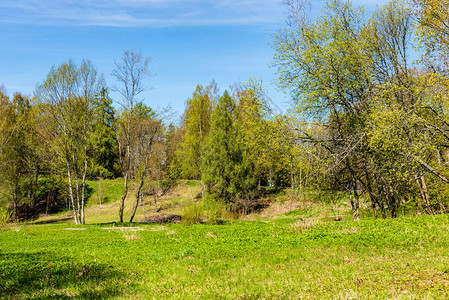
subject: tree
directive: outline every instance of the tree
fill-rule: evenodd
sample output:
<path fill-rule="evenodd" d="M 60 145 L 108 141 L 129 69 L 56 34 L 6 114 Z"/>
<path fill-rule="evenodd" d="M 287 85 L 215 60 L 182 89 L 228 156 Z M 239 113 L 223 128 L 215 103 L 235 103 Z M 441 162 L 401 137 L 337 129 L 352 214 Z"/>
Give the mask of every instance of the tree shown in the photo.
<path fill-rule="evenodd" d="M 178 127 L 171 123 L 166 131 L 165 144 L 165 154 L 166 156 L 164 166 L 164 171 L 171 180 L 177 179 L 181 177 L 182 169 L 181 165 L 182 161 L 181 156 L 177 155 L 177 153 L 179 146 L 182 141 L 184 135 L 184 131 L 182 127 Z"/>
<path fill-rule="evenodd" d="M 41 158 L 39 154 L 39 138 L 36 129 L 37 120 L 35 107 L 32 106 L 31 99 L 18 93 L 15 93 L 12 103 L 14 114 L 14 137 L 10 146 L 13 150 L 16 169 L 15 171 L 17 178 L 16 188 L 19 187 L 21 180 L 22 191 L 22 195 L 18 192 L 12 197 L 18 201 L 14 205 L 15 214 L 17 219 L 17 206 L 21 196 L 23 198 L 28 197 L 30 208 L 33 208 L 36 199 L 36 192 L 38 188 L 38 182 L 41 165 Z"/>
<path fill-rule="evenodd" d="M 116 176 L 119 172 L 117 163 L 118 151 L 117 147 L 116 124 L 115 113 L 112 105 L 112 101 L 109 97 L 107 88 L 103 87 L 95 99 L 94 106 L 95 121 L 94 122 L 94 130 L 92 138 L 93 142 L 93 148 L 95 149 L 94 160 L 94 168 L 93 173 L 101 177 L 111 178 Z"/>
<path fill-rule="evenodd" d="M 131 143 L 132 155 L 132 164 L 136 171 L 135 177 L 139 177 L 139 182 L 136 194 L 136 201 L 130 221 L 131 223 L 134 218 L 139 202 L 143 203 L 143 188 L 148 174 L 159 168 L 157 163 L 158 161 L 157 157 L 161 154 L 162 151 L 161 146 L 163 143 L 164 128 L 161 120 L 154 117 L 153 111 L 142 104 L 139 114 L 138 112 L 133 122 Z"/>
<path fill-rule="evenodd" d="M 128 184 L 131 168 L 131 132 L 135 114 L 134 107 L 140 102 L 137 98 L 145 89 L 144 80 L 151 74 L 149 70 L 150 58 L 143 57 L 142 53 L 135 50 L 124 52 L 121 60 L 114 63 L 116 67 L 112 73 L 120 85 L 115 89 L 122 97 L 121 104 L 123 111 L 123 119 L 117 131 L 119 144 L 119 159 L 121 171 L 125 180 L 123 195 L 122 194 L 119 214 L 120 222 L 123 222 L 124 205 L 128 192 Z"/>
<path fill-rule="evenodd" d="M 302 141 L 313 143 L 327 152 L 326 167 L 331 188 L 345 189 L 350 193 L 354 221 L 359 219 L 359 198 L 362 193 L 367 193 L 373 202 L 373 210 L 378 199 L 387 197 L 393 216 L 400 201 L 400 191 L 404 186 L 395 184 L 385 175 L 390 171 L 379 167 L 385 163 L 386 156 L 373 156 L 368 140 L 370 132 L 370 114 L 379 107 L 388 108 L 381 99 L 383 93 L 388 91 L 393 86 L 399 87 L 392 95 L 396 101 L 408 105 L 412 105 L 406 99 L 413 100 L 398 91 L 410 91 L 405 94 L 412 95 L 408 58 L 412 29 L 410 10 L 402 3 L 389 3 L 366 21 L 362 10 L 354 8 L 350 2 L 335 1 L 327 4 L 324 14 L 314 23 L 306 22 L 301 11 L 292 10 L 290 16 L 290 26 L 276 35 L 277 51 L 275 58 L 280 76 L 280 85 L 292 94 L 297 111 L 306 119 L 316 121 L 324 134 L 312 135 L 304 129 Z M 290 0 L 291 8 L 301 8 L 302 0 L 295 6 Z"/>
<path fill-rule="evenodd" d="M 182 178 L 197 179 L 201 178 L 201 169 L 203 153 L 203 146 L 210 130 L 212 114 L 214 108 L 217 89 L 215 82 L 212 82 L 209 86 L 205 87 L 198 84 L 191 98 L 187 100 L 187 107 L 184 114 L 184 120 L 183 129 L 184 135 L 182 141 L 179 145 L 177 152 L 179 159 L 181 174 Z"/>
<path fill-rule="evenodd" d="M 251 193 L 257 185 L 255 180 L 252 175 L 250 163 L 245 153 L 242 141 L 240 125 L 238 119 L 239 117 L 235 102 L 230 96 L 226 90 L 221 98 L 220 97 L 212 115 L 212 122 L 210 132 L 206 142 L 205 149 L 202 172 L 202 179 L 206 187 L 206 198 L 226 204 L 232 209 L 236 209 L 233 205 L 240 199 L 247 200 L 251 197 Z"/>
<path fill-rule="evenodd" d="M 308 24 L 299 18 L 297 22 L 289 23 L 293 26 L 278 33 L 276 37 L 277 50 L 275 58 L 280 76 L 280 85 L 291 93 L 296 102 L 297 110 L 310 118 L 328 123 L 330 139 L 314 142 L 323 146 L 331 152 L 333 156 L 340 158 L 335 163 L 344 164 L 350 175 L 347 182 L 340 183 L 354 194 L 353 208 L 355 221 L 358 219 L 358 194 L 360 179 L 355 170 L 359 168 L 357 160 L 353 155 L 361 148 L 360 140 L 363 139 L 363 115 L 367 108 L 367 99 L 372 86 L 368 71 L 370 59 L 364 55 L 364 46 L 366 42 L 363 38 L 362 24 L 363 18 L 360 11 L 354 10 L 350 4 L 336 1 L 327 5 L 325 13 L 317 19 L 316 24 Z M 299 17 L 296 11 L 291 11 L 291 18 Z M 348 154 L 352 155 L 351 160 Z"/>
<path fill-rule="evenodd" d="M 2 123 L 2 140 L 4 140 L 0 158 L 1 179 L 5 181 L 9 193 L 9 197 L 13 207 L 13 218 L 16 222 L 18 219 L 18 205 L 21 199 L 21 181 L 23 177 L 25 167 L 23 158 L 25 149 L 21 140 L 23 133 L 20 129 L 20 124 L 18 120 L 21 116 L 19 115 L 20 111 L 17 99 L 20 97 L 15 96 L 13 101 L 10 102 L 7 96 L 3 94 L 1 103 Z"/>
<path fill-rule="evenodd" d="M 415 7 L 417 8 L 415 12 L 417 17 L 417 34 L 419 38 L 420 45 L 424 48 L 425 52 L 424 59 L 429 64 L 433 66 L 435 71 L 442 72 L 447 72 L 449 36 L 449 25 L 448 21 L 449 11 L 449 2 L 446 0 L 415 0 L 414 3 Z"/>
<path fill-rule="evenodd" d="M 239 112 L 241 133 L 244 145 L 248 158 L 254 166 L 254 178 L 262 185 L 284 186 L 290 184 L 288 178 L 291 171 L 291 153 L 293 140 L 290 136 L 289 131 L 283 118 L 274 114 L 268 103 L 267 97 L 260 82 L 251 79 L 236 91 L 236 96 L 238 99 L 238 104 L 237 108 Z"/>
<path fill-rule="evenodd" d="M 75 224 L 85 224 L 84 209 L 86 197 L 86 180 L 89 164 L 89 155 L 92 145 L 91 140 L 94 116 L 93 104 L 95 96 L 99 94 L 103 83 L 102 77 L 98 75 L 96 70 L 89 61 L 83 60 L 79 68 L 71 61 L 62 64 L 56 68 L 52 67 L 45 81 L 38 87 L 37 94 L 41 102 L 43 124 L 41 134 L 51 144 L 51 148 L 61 164 L 65 166 L 68 182 L 70 200 L 74 213 Z"/>

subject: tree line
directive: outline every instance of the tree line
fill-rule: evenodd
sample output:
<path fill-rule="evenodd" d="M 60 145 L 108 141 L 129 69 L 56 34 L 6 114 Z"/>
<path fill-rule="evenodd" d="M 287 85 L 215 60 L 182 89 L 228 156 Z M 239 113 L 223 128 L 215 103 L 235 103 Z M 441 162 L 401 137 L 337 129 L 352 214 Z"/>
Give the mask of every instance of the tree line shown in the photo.
<path fill-rule="evenodd" d="M 340 1 L 328 2 L 314 23 L 307 19 L 307 3 L 303 1 L 286 1 L 289 8 L 288 26 L 275 36 L 276 53 L 275 61 L 279 74 L 279 84 L 292 94 L 297 112 L 308 122 L 309 127 L 297 127 L 301 133 L 301 140 L 312 145 L 314 151 L 319 153 L 322 168 L 321 187 L 331 189 L 343 189 L 351 193 L 351 202 L 354 220 L 359 220 L 359 200 L 362 195 L 369 199 L 376 217 L 378 210 L 384 218 L 389 211 L 393 218 L 397 215 L 399 207 L 408 205 L 416 206 L 420 212 L 430 214 L 447 211 L 447 166 L 448 162 L 447 65 L 449 1 L 419 0 L 411 2 L 391 1 L 367 17 L 364 10 L 348 2 Z M 423 55 L 412 60 L 418 53 Z"/>
<path fill-rule="evenodd" d="M 85 180 L 93 178 L 124 178 L 124 189 L 120 201 L 119 221 L 123 222 L 124 203 L 133 191 L 135 200 L 131 223 L 137 208 L 145 196 L 159 197 L 178 179 L 195 179 L 201 182 L 201 198 L 205 205 L 219 205 L 226 210 L 247 213 L 257 208 L 268 187 L 289 187 L 298 191 L 341 192 L 350 197 L 354 221 L 359 219 L 361 198 L 367 199 L 375 217 L 396 217 L 401 207 L 412 208 L 423 214 L 447 213 L 449 146 L 448 82 L 447 62 L 449 1 L 423 0 L 408 2 L 392 1 L 369 15 L 361 8 L 340 0 L 327 3 L 315 21 L 309 20 L 309 3 L 304 0 L 287 0 L 287 25 L 274 36 L 275 55 L 273 64 L 278 70 L 280 88 L 292 96 L 292 109 L 286 114 L 275 113 L 260 81 L 252 80 L 237 84 L 222 94 L 213 80 L 208 86 L 198 85 L 186 105 L 180 124 L 168 124 L 161 113 L 157 113 L 139 99 L 150 73 L 150 60 L 137 51 L 125 51 L 112 72 L 117 84 L 109 87 L 90 61 L 84 59 L 78 66 L 72 60 L 52 68 L 32 97 L 16 94 L 10 99 L 4 90 L 0 90 L 0 193 L 14 212 L 14 219 L 28 218 L 40 213 L 64 209 L 73 211 L 75 223 L 85 224 L 84 207 L 90 192 Z M 114 102 L 108 94 L 112 89 L 118 95 Z M 130 182 L 136 183 L 137 189 L 129 190 Z"/>

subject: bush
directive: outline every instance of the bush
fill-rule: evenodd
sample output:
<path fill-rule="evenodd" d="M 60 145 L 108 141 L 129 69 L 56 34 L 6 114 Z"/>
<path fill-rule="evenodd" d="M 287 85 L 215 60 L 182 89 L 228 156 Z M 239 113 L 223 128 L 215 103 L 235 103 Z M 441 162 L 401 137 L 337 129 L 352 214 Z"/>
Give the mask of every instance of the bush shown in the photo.
<path fill-rule="evenodd" d="M 6 209 L 0 208 L 0 228 L 6 227 L 11 220 L 12 212 Z"/>
<path fill-rule="evenodd" d="M 187 225 L 198 224 L 202 223 L 204 214 L 204 209 L 202 204 L 194 203 L 193 204 L 184 209 L 184 211 L 182 217 L 182 222 Z"/>
<path fill-rule="evenodd" d="M 229 212 L 229 208 L 222 202 L 217 201 L 213 199 L 207 198 L 206 197 L 204 204 L 204 208 L 206 217 L 209 224 L 219 224 L 220 220 L 223 216 L 225 214 Z"/>

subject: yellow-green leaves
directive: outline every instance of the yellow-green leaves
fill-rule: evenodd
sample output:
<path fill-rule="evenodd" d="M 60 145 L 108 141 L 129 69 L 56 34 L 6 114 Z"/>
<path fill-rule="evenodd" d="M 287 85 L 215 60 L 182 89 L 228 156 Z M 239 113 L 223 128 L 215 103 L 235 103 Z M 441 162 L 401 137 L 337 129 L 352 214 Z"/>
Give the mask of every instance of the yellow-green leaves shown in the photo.
<path fill-rule="evenodd" d="M 211 126 L 212 114 L 215 104 L 217 89 L 215 82 L 212 82 L 209 86 L 205 87 L 198 85 L 191 99 L 187 100 L 187 107 L 184 116 L 184 135 L 182 140 L 176 153 L 182 174 L 183 178 L 188 178 L 199 179 L 201 176 L 201 169 L 203 152 L 203 148 Z"/>

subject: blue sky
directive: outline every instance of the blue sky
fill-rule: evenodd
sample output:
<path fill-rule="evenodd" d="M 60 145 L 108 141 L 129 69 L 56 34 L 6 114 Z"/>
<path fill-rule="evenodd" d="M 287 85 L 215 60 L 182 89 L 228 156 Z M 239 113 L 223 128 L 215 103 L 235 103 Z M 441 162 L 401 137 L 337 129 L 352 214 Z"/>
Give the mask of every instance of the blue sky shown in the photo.
<path fill-rule="evenodd" d="M 236 81 L 245 81 L 251 77 L 262 79 L 272 100 L 285 112 L 288 107 L 288 97 L 278 90 L 274 83 L 276 76 L 275 69 L 269 67 L 275 50 L 271 46 L 272 34 L 284 26 L 284 7 L 281 0 L 86 0 L 0 0 L 0 84 L 4 85 L 8 93 L 21 92 L 32 96 L 36 85 L 44 79 L 52 65 L 58 65 L 70 59 L 78 63 L 84 58 L 90 59 L 99 72 L 103 73 L 109 86 L 116 84 L 110 74 L 114 67 L 114 61 L 120 58 L 124 50 L 138 49 L 152 58 L 151 71 L 156 75 L 148 78 L 146 85 L 152 89 L 144 93 L 145 103 L 154 108 L 170 106 L 179 114 L 183 112 L 186 100 L 191 96 L 197 84 L 208 85 L 212 79 L 217 82 L 221 93 Z M 386 0 L 353 1 L 370 9 Z M 312 5 L 314 12 L 320 9 L 322 0 L 313 0 Z"/>

